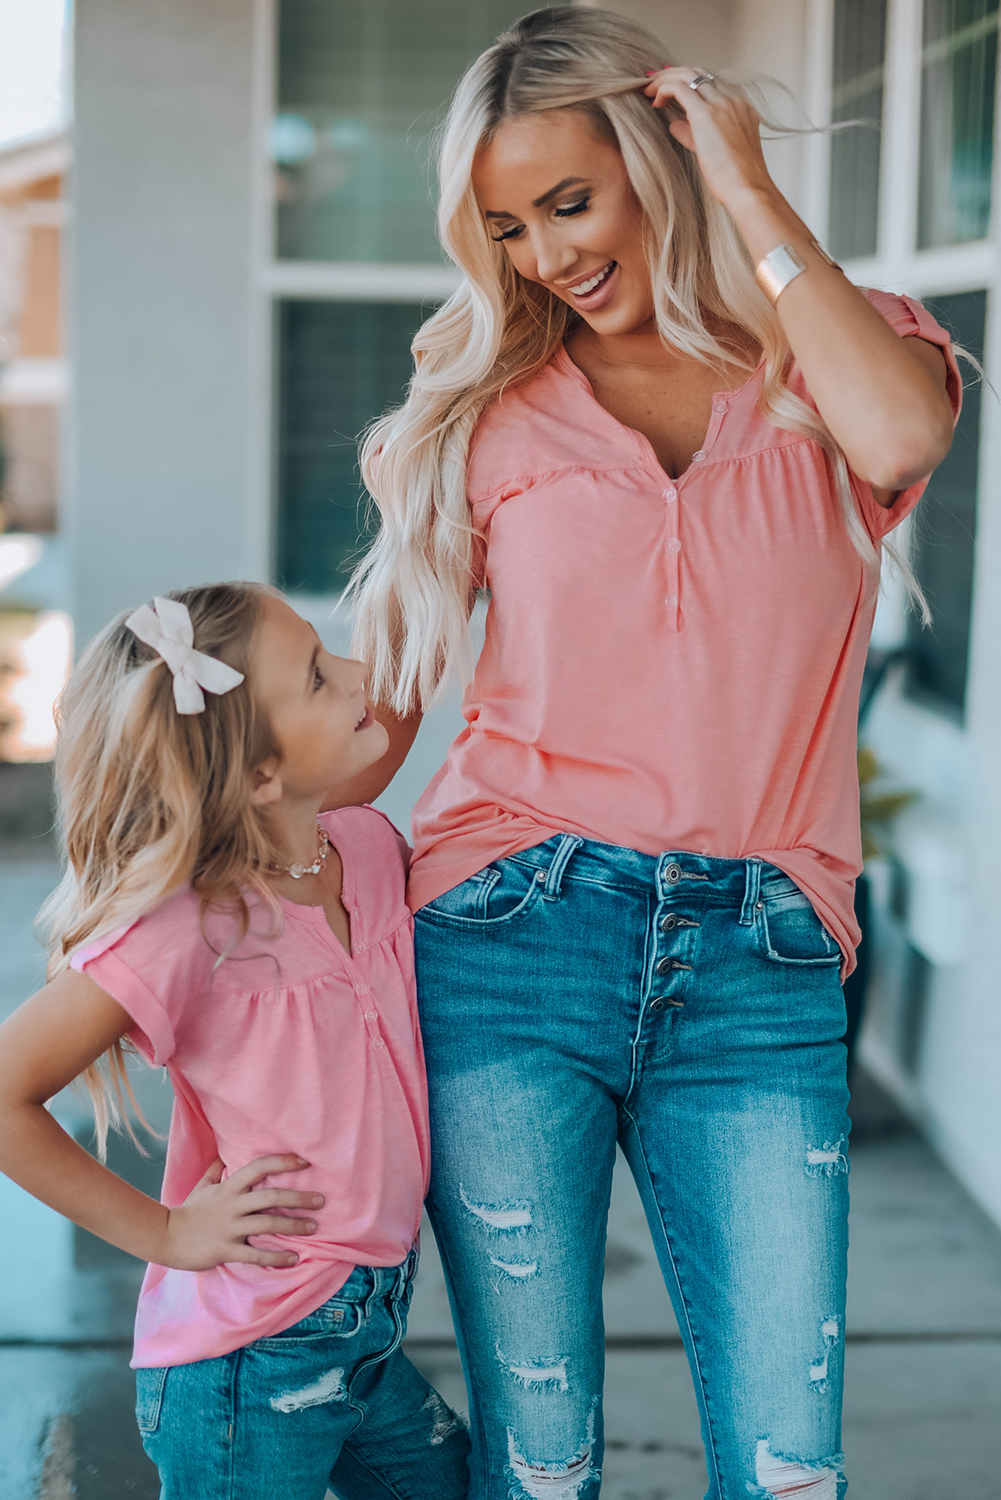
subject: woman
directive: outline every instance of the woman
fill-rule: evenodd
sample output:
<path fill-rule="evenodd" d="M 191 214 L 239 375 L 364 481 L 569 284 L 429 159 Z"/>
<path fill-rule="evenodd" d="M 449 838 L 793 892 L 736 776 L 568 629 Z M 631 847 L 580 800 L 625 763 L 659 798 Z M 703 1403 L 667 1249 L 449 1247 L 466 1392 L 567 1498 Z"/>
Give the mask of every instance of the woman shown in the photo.
<path fill-rule="evenodd" d="M 379 777 L 356 790 L 374 796 L 406 754 L 420 711 L 463 652 L 474 589 L 490 587 L 485 644 L 464 701 L 465 728 L 415 811 L 411 889 L 435 1156 L 429 1206 L 448 1278 L 472 1406 L 473 1497 L 593 1500 L 601 1480 L 602 1255 L 616 1140 L 633 1168 L 683 1334 L 700 1405 L 712 1497 L 778 1496 L 830 1500 L 842 1492 L 840 1433 L 847 1206 L 843 975 L 853 964 L 852 886 L 860 864 L 853 719 L 878 582 L 880 541 L 912 507 L 949 445 L 960 386 L 947 335 L 910 299 L 857 291 L 825 255 L 767 175 L 756 112 L 739 92 L 690 67 L 664 66 L 660 44 L 629 21 L 587 7 L 529 15 L 470 67 L 453 102 L 441 153 L 440 238 L 466 279 L 415 339 L 416 371 L 405 406 L 374 425 L 362 456 L 383 528 L 356 581 L 358 640 L 393 740 Z"/>

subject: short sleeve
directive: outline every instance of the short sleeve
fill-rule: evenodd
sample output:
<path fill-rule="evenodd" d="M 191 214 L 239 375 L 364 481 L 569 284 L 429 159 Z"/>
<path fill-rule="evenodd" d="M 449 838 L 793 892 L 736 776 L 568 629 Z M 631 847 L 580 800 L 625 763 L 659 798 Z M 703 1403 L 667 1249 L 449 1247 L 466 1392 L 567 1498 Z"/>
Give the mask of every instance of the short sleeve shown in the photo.
<path fill-rule="evenodd" d="M 864 292 L 870 303 L 900 337 L 919 337 L 941 348 L 947 365 L 946 387 L 952 409 L 954 426 L 958 419 L 962 402 L 962 379 L 949 334 L 921 303 L 910 297 L 868 289 Z M 877 541 L 898 526 L 919 502 L 931 475 L 919 480 L 899 493 L 890 507 L 880 506 L 873 496 L 870 486 L 855 478 L 856 489 L 867 528 Z"/>
<path fill-rule="evenodd" d="M 70 967 L 88 976 L 126 1011 L 134 1023 L 127 1035 L 145 1061 L 153 1066 L 164 1066 L 176 1052 L 176 1028 L 185 1004 L 200 990 L 211 971 L 211 952 L 198 927 L 196 898 L 181 903 L 176 896 L 148 915 L 78 948 L 71 957 Z M 189 930 L 193 917 L 194 931 Z"/>

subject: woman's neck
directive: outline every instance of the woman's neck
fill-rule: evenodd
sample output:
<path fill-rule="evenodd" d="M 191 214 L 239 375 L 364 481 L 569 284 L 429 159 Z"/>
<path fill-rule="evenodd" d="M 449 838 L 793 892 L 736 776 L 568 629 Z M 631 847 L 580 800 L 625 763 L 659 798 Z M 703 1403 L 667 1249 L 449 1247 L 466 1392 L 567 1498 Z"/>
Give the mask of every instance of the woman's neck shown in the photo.
<path fill-rule="evenodd" d="M 622 334 L 600 335 L 582 321 L 569 333 L 565 341 L 568 352 L 586 373 L 591 369 L 602 369 L 611 376 L 617 371 L 648 372 L 652 375 L 674 370 L 680 365 L 708 363 L 665 346 L 655 323 L 652 319 L 636 329 Z M 740 351 L 733 360 L 726 362 L 727 368 L 737 371 L 754 367 L 760 356 L 760 350 L 750 334 L 735 325 L 707 321 L 707 330 L 727 348 Z"/>
<path fill-rule="evenodd" d="M 623 334 L 599 335 L 585 323 L 581 323 L 568 336 L 566 343 L 572 357 L 607 367 L 644 367 L 653 370 L 664 369 L 677 361 L 677 355 L 665 347 L 653 320 L 637 329 Z"/>

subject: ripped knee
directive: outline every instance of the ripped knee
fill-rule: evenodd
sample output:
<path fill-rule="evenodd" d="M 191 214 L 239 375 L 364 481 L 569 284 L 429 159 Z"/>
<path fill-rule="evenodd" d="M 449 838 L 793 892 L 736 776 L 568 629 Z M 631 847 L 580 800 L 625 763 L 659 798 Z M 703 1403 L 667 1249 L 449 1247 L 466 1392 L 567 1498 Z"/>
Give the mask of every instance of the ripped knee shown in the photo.
<path fill-rule="evenodd" d="M 756 1478 L 760 1500 L 837 1500 L 841 1475 L 842 1458 L 840 1454 L 818 1462 L 807 1462 L 785 1455 L 776 1454 L 767 1440 L 762 1439 L 757 1442 L 755 1461 Z"/>
<path fill-rule="evenodd" d="M 515 1434 L 509 1430 L 508 1435 L 509 1460 L 507 1470 L 511 1483 L 510 1500 L 580 1500 L 587 1488 L 600 1477 L 600 1471 L 593 1462 L 594 1440 L 594 1408 L 588 1417 L 585 1439 L 570 1459 L 551 1461 L 531 1460 L 520 1452 Z"/>

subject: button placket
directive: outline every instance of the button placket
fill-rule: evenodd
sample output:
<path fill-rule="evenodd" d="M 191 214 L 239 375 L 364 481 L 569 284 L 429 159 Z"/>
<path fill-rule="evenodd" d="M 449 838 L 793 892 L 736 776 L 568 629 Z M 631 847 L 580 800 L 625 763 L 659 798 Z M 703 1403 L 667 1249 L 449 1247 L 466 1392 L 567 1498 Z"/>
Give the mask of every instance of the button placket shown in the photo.
<path fill-rule="evenodd" d="M 698 878 L 698 872 L 687 872 L 678 861 L 671 859 L 663 867 L 661 887 L 661 907 L 655 918 L 658 942 L 653 967 L 653 996 L 646 1002 L 650 1014 L 660 1016 L 666 1012 L 683 1009 L 686 1005 L 688 976 L 694 974 L 700 920 L 675 909 L 674 902 L 682 899 L 683 882 Z M 665 986 L 664 992 L 656 993 L 658 981 Z M 666 1025 L 666 1018 L 657 1024 Z"/>
<path fill-rule="evenodd" d="M 664 598 L 664 607 L 668 627 L 672 632 L 679 629 L 680 557 L 682 545 L 678 532 L 679 508 L 676 503 L 666 508 L 665 569 L 667 585 L 667 592 Z"/>

